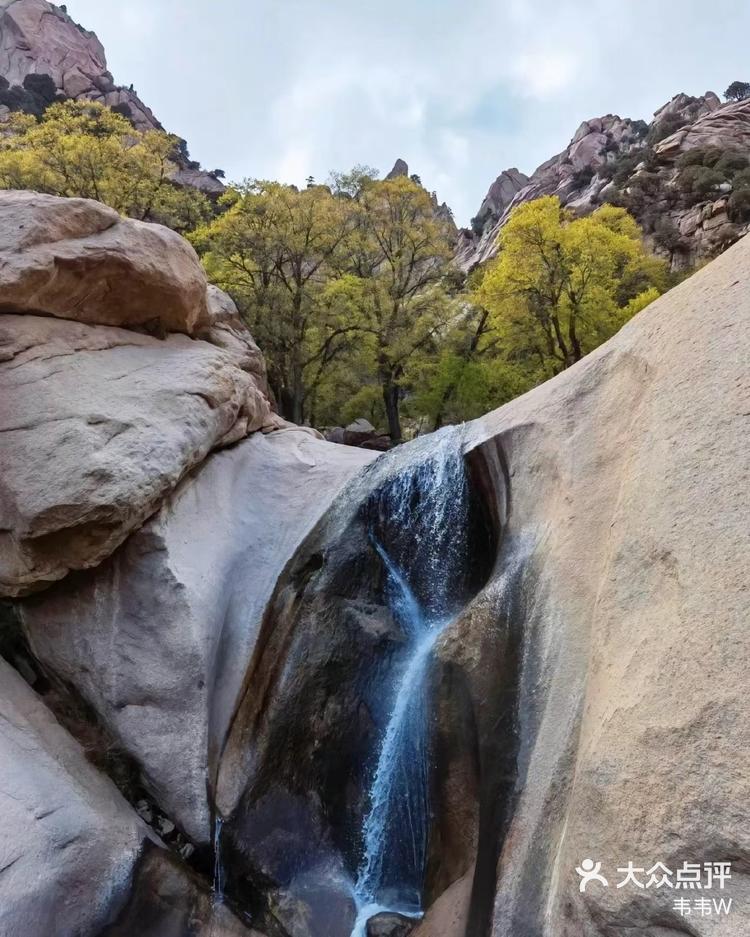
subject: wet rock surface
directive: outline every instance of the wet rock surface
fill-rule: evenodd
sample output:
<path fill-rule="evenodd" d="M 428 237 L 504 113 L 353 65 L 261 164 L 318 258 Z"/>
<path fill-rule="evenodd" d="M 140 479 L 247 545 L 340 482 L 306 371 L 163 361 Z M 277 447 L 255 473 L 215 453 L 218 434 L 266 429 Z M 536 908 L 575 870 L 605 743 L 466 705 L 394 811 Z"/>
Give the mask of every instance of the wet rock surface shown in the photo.
<path fill-rule="evenodd" d="M 359 480 L 302 547 L 280 583 L 267 613 L 246 681 L 248 692 L 239 709 L 222 760 L 218 786 L 218 805 L 226 819 L 223 836 L 238 891 L 247 885 L 261 891 L 273 882 L 272 892 L 296 893 L 298 879 L 319 867 L 340 868 L 340 894 L 350 895 L 361 859 L 370 784 L 393 701 L 383 688 L 391 670 L 408 664 L 409 638 L 386 600 L 387 574 L 371 539 L 374 535 L 405 555 L 410 551 L 415 564 L 432 562 L 429 547 L 410 548 L 410 533 L 385 512 L 379 518 L 378 491 L 397 479 L 401 463 L 397 457 L 391 470 L 385 460 Z M 461 588 L 477 589 L 492 562 L 492 536 L 478 496 L 471 503 L 469 540 L 477 554 L 466 585 L 455 584 L 457 601 Z M 405 452 L 407 472 L 431 458 L 434 445 L 413 457 Z M 310 934 L 327 934 L 324 919 L 310 914 Z M 458 540 L 464 536 L 445 527 L 444 534 Z M 419 596 L 428 608 L 432 597 L 425 591 Z"/>
<path fill-rule="evenodd" d="M 212 892 L 205 881 L 189 871 L 171 854 L 155 848 L 147 848 L 139 861 L 128 902 L 113 922 L 104 928 L 96 937 L 204 937 L 263 937 Z"/>
<path fill-rule="evenodd" d="M 134 864 L 151 833 L 111 783 L 87 762 L 80 747 L 62 728 L 42 702 L 12 667 L 0 660 L 0 813 L 3 831 L 0 847 L 0 934 L 56 935 L 63 937 L 94 933 L 106 920 L 112 901 L 125 901 Z"/>
<path fill-rule="evenodd" d="M 367 923 L 366 933 L 367 937 L 407 937 L 413 932 L 415 925 L 414 920 L 396 914 L 388 913 L 383 913 L 371 918 Z"/>

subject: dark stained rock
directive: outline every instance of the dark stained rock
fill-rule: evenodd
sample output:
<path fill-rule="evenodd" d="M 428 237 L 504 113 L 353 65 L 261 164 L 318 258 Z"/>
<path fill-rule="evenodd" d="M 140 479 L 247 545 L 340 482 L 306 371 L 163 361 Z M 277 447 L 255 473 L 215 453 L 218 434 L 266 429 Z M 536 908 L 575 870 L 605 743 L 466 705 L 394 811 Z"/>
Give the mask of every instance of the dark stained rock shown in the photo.
<path fill-rule="evenodd" d="M 217 899 L 204 880 L 192 873 L 170 853 L 151 847 L 146 849 L 137 867 L 129 900 L 114 922 L 105 928 L 98 937 L 188 937 L 264 937 L 260 933 L 236 916 L 224 902 Z"/>
<path fill-rule="evenodd" d="M 409 167 L 405 160 L 398 158 L 390 171 L 385 178 L 388 179 L 392 179 L 400 177 L 405 177 L 409 175 Z"/>
<path fill-rule="evenodd" d="M 372 918 L 367 922 L 366 929 L 366 933 L 367 937 L 408 937 L 413 931 L 417 923 L 414 919 L 405 917 L 399 914 L 391 913 L 381 913 Z"/>

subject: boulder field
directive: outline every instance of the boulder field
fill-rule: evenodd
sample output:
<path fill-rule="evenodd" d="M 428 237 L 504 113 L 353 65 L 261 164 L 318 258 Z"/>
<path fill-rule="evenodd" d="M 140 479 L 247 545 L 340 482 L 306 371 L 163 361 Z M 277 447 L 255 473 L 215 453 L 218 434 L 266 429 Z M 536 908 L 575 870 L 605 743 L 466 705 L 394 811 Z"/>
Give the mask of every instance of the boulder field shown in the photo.
<path fill-rule="evenodd" d="M 357 911 L 352 891 L 377 717 L 370 679 L 398 650 L 402 637 L 385 604 L 383 566 L 361 522 L 362 507 L 394 456 L 337 445 L 279 420 L 268 401 L 263 359 L 228 297 L 208 286 L 193 250 L 170 231 L 117 218 L 96 203 L 0 192 L 0 596 L 0 816 L 0 937 L 349 937 Z M 423 921 L 374 912 L 368 933 L 386 937 L 671 937 L 744 937 L 750 930 L 750 791 L 747 687 L 750 530 L 750 240 L 745 239 L 638 315 L 619 334 L 568 372 L 456 432 L 471 480 L 473 588 L 435 647 L 431 673 L 432 803 Z M 733 874 L 720 896 L 734 899 L 725 917 L 679 914 L 673 888 L 617 888 L 619 867 L 729 861 Z M 590 856 L 610 882 L 581 892 L 576 868 Z"/>

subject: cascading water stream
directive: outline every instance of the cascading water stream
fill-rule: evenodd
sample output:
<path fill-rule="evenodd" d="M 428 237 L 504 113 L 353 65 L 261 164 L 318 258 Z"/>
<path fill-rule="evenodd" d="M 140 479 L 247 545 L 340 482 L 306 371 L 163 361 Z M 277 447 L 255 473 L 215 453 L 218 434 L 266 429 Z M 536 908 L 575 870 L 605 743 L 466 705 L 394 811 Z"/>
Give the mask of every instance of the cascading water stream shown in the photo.
<path fill-rule="evenodd" d="M 221 838 L 224 819 L 217 813 L 214 823 L 214 841 L 213 845 L 214 859 L 213 885 L 212 889 L 215 902 L 222 903 L 224 899 L 224 895 L 225 873 L 221 849 Z"/>
<path fill-rule="evenodd" d="M 390 677 L 383 693 L 389 702 L 387 725 L 381 741 L 363 829 L 363 853 L 354 889 L 360 912 L 351 937 L 364 937 L 367 919 L 384 910 L 419 916 L 427 856 L 430 813 L 430 716 L 429 681 L 433 646 L 463 600 L 469 565 L 468 548 L 469 488 L 465 472 L 460 430 L 451 429 L 431 437 L 431 449 L 388 478 L 369 501 L 369 534 L 386 571 L 386 593 L 389 607 L 404 636 L 407 645 L 402 663 Z"/>

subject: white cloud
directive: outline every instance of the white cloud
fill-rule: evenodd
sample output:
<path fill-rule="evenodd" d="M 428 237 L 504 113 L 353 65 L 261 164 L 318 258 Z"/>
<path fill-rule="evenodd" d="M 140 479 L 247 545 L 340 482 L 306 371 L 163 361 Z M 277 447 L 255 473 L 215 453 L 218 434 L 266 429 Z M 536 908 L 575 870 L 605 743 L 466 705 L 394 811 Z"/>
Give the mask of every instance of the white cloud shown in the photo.
<path fill-rule="evenodd" d="M 114 15 L 123 34 L 133 41 L 141 40 L 146 36 L 154 34 L 158 27 L 158 13 L 153 7 L 140 4 L 130 4 L 120 6 L 114 11 Z"/>
<path fill-rule="evenodd" d="M 715 0 L 709 9 L 699 0 L 525 0 L 379 0 L 378 5 L 331 0 L 214 0 L 208 7 L 203 0 L 135 0 L 123 5 L 97 0 L 67 0 L 72 15 L 102 38 L 116 79 L 136 87 L 167 127 L 188 138 L 192 154 L 210 167 L 221 166 L 230 178 L 279 176 L 300 183 L 310 174 L 322 180 L 331 168 L 345 169 L 360 161 L 387 171 L 398 156 L 465 221 L 474 214 L 489 184 L 502 169 L 515 165 L 527 172 L 564 146 L 582 120 L 609 111 L 643 118 L 679 90 L 694 94 L 725 87 L 734 78 L 748 78 L 745 37 L 750 29 L 750 6 L 731 0 Z"/>
<path fill-rule="evenodd" d="M 310 167 L 313 161 L 311 155 L 311 149 L 308 144 L 301 142 L 292 142 L 282 154 L 274 174 L 275 178 L 301 186 L 310 174 Z"/>
<path fill-rule="evenodd" d="M 572 55 L 563 50 L 528 50 L 517 56 L 513 62 L 511 70 L 516 81 L 519 93 L 525 96 L 542 99 L 548 99 L 561 95 L 573 83 L 576 72 L 576 66 Z"/>

